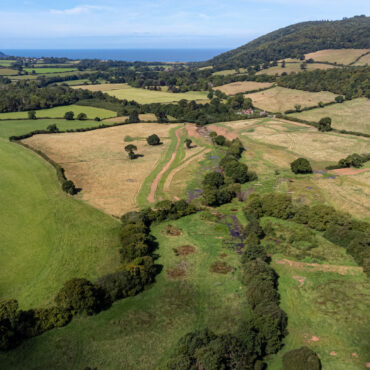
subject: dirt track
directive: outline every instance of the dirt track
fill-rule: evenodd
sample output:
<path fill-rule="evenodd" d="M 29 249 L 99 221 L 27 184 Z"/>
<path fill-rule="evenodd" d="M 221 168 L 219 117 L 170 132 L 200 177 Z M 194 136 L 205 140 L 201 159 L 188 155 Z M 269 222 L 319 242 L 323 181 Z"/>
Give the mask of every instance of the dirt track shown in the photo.
<path fill-rule="evenodd" d="M 176 130 L 175 135 L 176 133 L 177 142 L 175 150 L 170 159 L 158 174 L 153 182 L 151 186 L 150 192 L 147 198 L 147 199 L 150 203 L 154 203 L 155 201 L 155 194 L 159 183 L 163 175 L 169 168 L 175 159 L 177 151 L 179 147 L 180 143 L 180 139 L 179 132 L 182 129 L 180 128 Z"/>

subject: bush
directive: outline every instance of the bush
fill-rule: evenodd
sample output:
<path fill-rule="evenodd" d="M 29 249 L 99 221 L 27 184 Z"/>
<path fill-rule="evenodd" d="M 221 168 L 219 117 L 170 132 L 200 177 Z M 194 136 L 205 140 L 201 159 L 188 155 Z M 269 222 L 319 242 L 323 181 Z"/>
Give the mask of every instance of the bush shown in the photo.
<path fill-rule="evenodd" d="M 29 111 L 28 112 L 28 119 L 36 120 L 36 112 L 33 110 Z"/>
<path fill-rule="evenodd" d="M 331 125 L 332 121 L 330 117 L 323 117 L 325 118 L 321 118 L 318 125 L 318 130 L 322 132 L 332 131 L 331 130 Z"/>
<path fill-rule="evenodd" d="M 64 118 L 67 120 L 73 120 L 74 118 L 74 113 L 73 111 L 69 111 L 65 113 Z"/>
<path fill-rule="evenodd" d="M 312 168 L 309 161 L 307 159 L 303 158 L 299 158 L 297 159 L 291 163 L 291 170 L 296 174 L 303 174 L 312 173 Z"/>
<path fill-rule="evenodd" d="M 321 363 L 316 353 L 307 347 L 301 347 L 301 348 L 289 351 L 283 355 L 283 370 L 321 370 Z"/>
<path fill-rule="evenodd" d="M 91 315 L 100 311 L 104 306 L 103 296 L 101 290 L 97 289 L 91 282 L 85 279 L 75 278 L 66 282 L 55 298 L 55 301 L 58 307 L 64 309 L 69 310 L 72 314 L 83 313 L 83 312 Z"/>
<path fill-rule="evenodd" d="M 161 144 L 160 143 L 160 138 L 155 134 L 150 135 L 147 139 L 146 138 L 148 144 L 153 146 Z"/>
<path fill-rule="evenodd" d="M 101 121 L 100 117 L 95 117 L 94 120 L 98 122 Z"/>
<path fill-rule="evenodd" d="M 79 113 L 77 117 L 77 120 L 87 120 L 87 115 L 84 113 Z"/>
<path fill-rule="evenodd" d="M 55 133 L 59 132 L 59 130 L 56 124 L 52 124 L 48 126 L 47 127 L 47 131 L 51 133 Z"/>
<path fill-rule="evenodd" d="M 340 95 L 335 97 L 335 101 L 338 103 L 342 103 L 344 101 L 344 97 Z"/>
<path fill-rule="evenodd" d="M 222 146 L 225 145 L 226 139 L 224 136 L 220 135 L 219 135 L 214 138 L 214 142 L 218 145 Z"/>
<path fill-rule="evenodd" d="M 205 175 L 202 183 L 203 183 L 204 186 L 208 186 L 214 188 L 218 188 L 223 185 L 224 185 L 224 176 L 218 172 L 210 172 Z"/>
<path fill-rule="evenodd" d="M 99 287 L 108 293 L 112 302 L 127 297 L 136 295 L 144 289 L 144 285 L 139 275 L 132 275 L 129 271 L 123 270 L 102 276 L 95 283 L 96 286 Z"/>
<path fill-rule="evenodd" d="M 68 180 L 64 180 L 62 184 L 62 190 L 67 193 L 71 195 L 75 195 L 77 192 L 77 190 L 73 182 L 74 181 Z"/>

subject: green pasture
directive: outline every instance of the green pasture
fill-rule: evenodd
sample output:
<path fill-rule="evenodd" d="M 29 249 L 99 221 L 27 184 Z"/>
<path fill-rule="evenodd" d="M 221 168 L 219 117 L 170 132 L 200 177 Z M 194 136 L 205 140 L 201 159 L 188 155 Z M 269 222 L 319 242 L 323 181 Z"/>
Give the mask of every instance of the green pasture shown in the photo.
<path fill-rule="evenodd" d="M 157 282 L 148 290 L 135 297 L 125 299 L 114 304 L 112 308 L 93 317 L 82 316 L 75 319 L 66 327 L 54 330 L 25 342 L 19 347 L 7 353 L 0 354 L 0 365 L 10 369 L 26 368 L 31 363 L 37 368 L 70 369 L 78 369 L 88 367 L 96 367 L 100 369 L 147 369 L 162 368 L 178 339 L 190 331 L 208 326 L 217 333 L 228 332 L 236 329 L 239 321 L 248 314 L 243 289 L 238 279 L 239 256 L 235 252 L 225 248 L 217 237 L 227 234 L 227 227 L 223 224 L 212 221 L 212 214 L 202 212 L 170 223 L 182 231 L 182 236 L 174 237 L 166 235 L 166 227 L 169 223 L 163 223 L 154 227 L 153 232 L 159 244 L 157 263 L 163 266 L 163 270 L 157 278 Z M 226 275 L 210 272 L 209 268 L 212 263 L 221 260 L 236 269 Z M 195 253 L 187 256 L 176 256 L 173 249 L 185 245 L 190 245 L 196 248 Z M 174 279 L 170 273 L 177 269 L 182 269 L 185 275 Z M 220 253 L 228 255 L 222 259 Z"/>
<path fill-rule="evenodd" d="M 0 66 L 2 66 L 6 67 L 10 66 L 17 61 L 13 60 L 0 60 Z"/>
<path fill-rule="evenodd" d="M 7 140 L 8 136 L 23 134 L 36 129 L 41 129 L 50 124 L 52 120 L 39 120 L 37 121 L 8 121 L 0 122 L 0 160 L 2 164 L 0 171 L 1 182 L 0 191 L 1 200 L 0 221 L 0 233 L 2 241 L 0 248 L 2 256 L 0 263 L 0 299 L 16 298 L 22 308 L 38 307 L 49 304 L 64 282 L 73 277 L 84 277 L 92 279 L 111 271 L 117 266 L 119 240 L 117 236 L 118 222 L 80 201 L 76 200 L 62 192 L 53 167 L 31 151 Z M 65 127 L 76 128 L 92 122 L 57 122 L 61 129 Z"/>
<path fill-rule="evenodd" d="M 184 93 L 173 93 L 165 91 L 155 91 L 149 90 L 130 87 L 128 84 L 125 88 L 105 92 L 120 99 L 134 100 L 141 104 L 160 103 L 167 103 L 179 101 L 183 99 L 192 100 L 206 100 L 208 101 L 207 97 L 208 91 L 191 91 Z"/>
<path fill-rule="evenodd" d="M 75 115 L 76 120 L 78 113 L 85 113 L 89 119 L 93 119 L 98 116 L 101 119 L 116 117 L 116 112 L 111 111 L 106 109 L 87 106 L 71 105 L 61 106 L 45 109 L 36 110 L 36 118 L 63 118 L 66 112 L 73 111 Z M 0 120 L 21 119 L 28 118 L 28 112 L 26 111 L 24 112 L 20 112 L 0 113 Z"/>
<path fill-rule="evenodd" d="M 35 67 L 33 68 L 24 68 L 23 70 L 29 73 L 32 73 L 32 71 L 35 71 L 36 74 L 41 74 L 60 73 L 76 71 L 78 69 L 74 67 L 63 67 L 65 68 L 57 67 L 44 67 L 46 68 L 40 67 Z"/>

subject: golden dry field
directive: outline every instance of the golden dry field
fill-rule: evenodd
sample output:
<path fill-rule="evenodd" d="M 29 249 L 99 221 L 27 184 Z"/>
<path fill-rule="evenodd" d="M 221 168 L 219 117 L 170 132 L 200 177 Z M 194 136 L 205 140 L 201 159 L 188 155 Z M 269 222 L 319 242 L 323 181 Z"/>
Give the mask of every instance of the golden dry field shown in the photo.
<path fill-rule="evenodd" d="M 359 66 L 370 65 L 370 53 L 368 54 L 367 54 L 360 58 L 357 62 L 352 65 L 356 66 Z"/>
<path fill-rule="evenodd" d="M 332 120 L 332 127 L 340 130 L 355 131 L 370 134 L 370 101 L 366 98 L 358 98 L 338 104 L 336 104 L 299 113 L 292 113 L 291 116 L 310 121 L 314 121 L 318 122 L 322 117 L 330 117 Z"/>
<path fill-rule="evenodd" d="M 266 69 L 261 70 L 256 74 L 259 75 L 263 74 L 272 75 L 276 75 L 276 74 L 280 75 L 284 72 L 288 74 L 295 72 L 296 73 L 302 72 L 301 66 L 302 62 L 303 61 L 299 61 L 297 62 L 287 62 L 285 66 L 285 68 L 281 67 L 281 63 L 277 66 L 270 67 Z M 308 63 L 306 66 L 306 70 L 325 69 L 334 68 L 334 66 L 328 64 L 314 63 Z"/>
<path fill-rule="evenodd" d="M 315 61 L 335 63 L 347 65 L 355 61 L 359 57 L 369 51 L 370 49 L 326 49 L 304 55 L 306 60 L 311 59 Z"/>
<path fill-rule="evenodd" d="M 333 101 L 336 95 L 330 92 L 318 92 L 316 93 L 279 87 L 276 87 L 263 91 L 245 95 L 247 97 L 252 99 L 254 105 L 259 108 L 272 112 L 284 112 L 288 110 L 294 109 L 296 104 L 300 104 L 302 108 L 316 105 L 321 101 L 325 103 L 328 102 Z"/>
<path fill-rule="evenodd" d="M 267 88 L 273 85 L 273 83 L 263 82 L 247 81 L 243 81 L 241 82 L 236 82 L 217 87 L 215 87 L 215 90 L 219 90 L 226 94 L 227 95 L 234 95 L 238 93 L 244 93 L 250 91 Z"/>
<path fill-rule="evenodd" d="M 311 126 L 272 118 L 260 119 L 229 122 L 216 125 L 231 134 L 237 133 L 247 149 L 244 155 L 246 162 L 251 170 L 256 171 L 259 177 L 259 182 L 252 187 L 256 190 L 275 191 L 291 194 L 298 202 L 311 203 L 326 203 L 336 208 L 350 213 L 357 218 L 370 220 L 370 168 L 355 174 L 344 174 L 339 175 L 334 171 L 326 171 L 325 167 L 352 153 L 370 153 L 370 139 L 356 136 L 331 133 L 321 133 Z M 290 170 L 290 162 L 299 157 L 304 157 L 308 159 L 316 172 L 309 176 L 294 176 Z"/>
<path fill-rule="evenodd" d="M 82 190 L 78 197 L 95 207 L 111 215 L 118 216 L 137 208 L 136 197 L 143 182 L 153 170 L 160 159 L 166 152 L 170 143 L 169 131 L 175 126 L 151 123 L 144 124 L 134 124 L 97 130 L 91 132 L 41 135 L 37 135 L 23 141 L 34 148 L 42 151 L 65 169 L 67 178 L 72 180 Z M 144 156 L 131 161 L 123 148 L 130 143 L 123 142 L 126 135 L 135 138 L 131 143 L 138 147 L 137 153 Z M 149 146 L 144 138 L 155 133 L 161 138 L 163 145 L 155 146 Z"/>

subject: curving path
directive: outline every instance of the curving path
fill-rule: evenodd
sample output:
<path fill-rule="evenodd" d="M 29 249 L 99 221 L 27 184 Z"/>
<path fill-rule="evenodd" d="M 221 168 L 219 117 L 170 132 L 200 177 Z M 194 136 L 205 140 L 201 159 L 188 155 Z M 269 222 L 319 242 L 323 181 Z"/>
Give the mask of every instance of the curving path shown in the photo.
<path fill-rule="evenodd" d="M 180 165 L 171 171 L 166 180 L 164 186 L 164 190 L 166 193 L 169 189 L 174 176 L 181 170 L 187 166 L 192 162 L 201 158 L 211 150 L 206 150 L 206 148 L 205 148 L 202 150 L 197 154 L 192 157 L 191 157 Z"/>
<path fill-rule="evenodd" d="M 169 168 L 175 159 L 180 143 L 181 139 L 180 138 L 179 131 L 183 128 L 180 128 L 175 131 L 177 142 L 175 150 L 170 159 L 158 174 L 154 180 L 151 186 L 150 192 L 147 198 L 147 199 L 150 203 L 154 203 L 155 201 L 155 194 L 159 183 L 161 179 L 164 174 Z"/>

